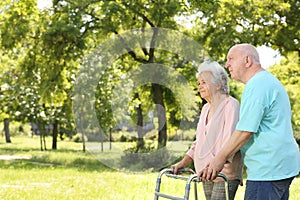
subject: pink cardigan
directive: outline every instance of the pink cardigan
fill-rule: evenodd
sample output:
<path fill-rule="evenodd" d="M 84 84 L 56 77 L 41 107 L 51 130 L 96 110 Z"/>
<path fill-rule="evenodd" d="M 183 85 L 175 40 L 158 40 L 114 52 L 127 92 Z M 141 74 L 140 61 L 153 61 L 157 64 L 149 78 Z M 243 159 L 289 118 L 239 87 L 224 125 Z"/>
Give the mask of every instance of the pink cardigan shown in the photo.
<path fill-rule="evenodd" d="M 196 134 L 196 139 L 187 153 L 194 161 L 194 165 L 197 172 L 201 171 L 216 154 L 221 150 L 224 145 L 229 139 L 235 128 L 239 118 L 239 102 L 234 98 L 229 96 L 219 105 L 217 109 L 212 116 L 210 120 L 206 124 L 206 120 L 210 109 L 210 104 L 205 104 L 202 109 L 197 127 Z M 243 165 L 242 160 L 240 152 L 238 152 L 233 156 L 225 163 L 224 167 L 220 173 L 222 173 L 230 180 L 238 179 L 242 181 Z M 217 182 L 221 179 L 216 179 Z"/>

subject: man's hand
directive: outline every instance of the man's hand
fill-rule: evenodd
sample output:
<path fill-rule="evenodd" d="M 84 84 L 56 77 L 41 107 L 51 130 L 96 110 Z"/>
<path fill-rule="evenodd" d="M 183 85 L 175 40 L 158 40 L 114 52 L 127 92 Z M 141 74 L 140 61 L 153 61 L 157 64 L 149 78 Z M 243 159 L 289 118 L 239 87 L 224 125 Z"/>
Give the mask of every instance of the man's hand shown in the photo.
<path fill-rule="evenodd" d="M 198 179 L 201 178 L 203 182 L 213 180 L 217 177 L 218 173 L 222 170 L 226 161 L 226 159 L 222 158 L 222 157 L 219 153 L 216 157 L 211 160 L 211 162 L 206 165 L 206 167 L 197 174 Z"/>

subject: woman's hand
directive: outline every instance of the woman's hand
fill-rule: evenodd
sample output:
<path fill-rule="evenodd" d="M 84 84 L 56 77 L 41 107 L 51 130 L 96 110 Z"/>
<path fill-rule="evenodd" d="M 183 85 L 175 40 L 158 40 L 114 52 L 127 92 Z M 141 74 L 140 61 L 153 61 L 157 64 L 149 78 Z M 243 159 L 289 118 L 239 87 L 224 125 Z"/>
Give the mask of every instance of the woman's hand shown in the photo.
<path fill-rule="evenodd" d="M 179 162 L 175 164 L 171 165 L 171 168 L 175 169 L 174 170 L 174 172 L 172 173 L 177 174 L 179 173 L 179 169 L 183 168 L 193 161 L 192 158 L 187 155 L 185 155 L 185 157 Z"/>
<path fill-rule="evenodd" d="M 173 171 L 174 174 L 178 174 L 178 170 L 184 167 L 185 166 L 182 166 L 181 162 L 179 162 L 173 165 L 171 165 L 171 168 L 175 169 Z"/>

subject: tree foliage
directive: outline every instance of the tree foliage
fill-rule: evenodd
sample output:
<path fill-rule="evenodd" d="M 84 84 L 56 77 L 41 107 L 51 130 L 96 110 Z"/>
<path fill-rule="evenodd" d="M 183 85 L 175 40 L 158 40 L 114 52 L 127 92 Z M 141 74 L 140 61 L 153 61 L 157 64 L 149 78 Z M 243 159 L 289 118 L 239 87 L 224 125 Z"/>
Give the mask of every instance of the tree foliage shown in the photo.
<path fill-rule="evenodd" d="M 275 66 L 270 69 L 285 85 L 290 96 L 293 110 L 293 119 L 294 129 L 298 130 L 299 124 L 299 106 L 297 102 L 299 95 L 299 78 L 300 26 L 299 14 L 300 4 L 299 0 L 286 1 L 282 0 L 269 0 L 265 1 L 255 0 L 217 0 L 213 1 L 195 0 L 184 1 L 166 0 L 122 0 L 108 1 L 88 0 L 84 1 L 74 0 L 54 0 L 50 8 L 38 9 L 36 0 L 25 0 L 17 1 L 5 0 L 0 2 L 0 51 L 2 55 L 0 66 L 0 79 L 1 119 L 8 118 L 20 121 L 27 122 L 36 120 L 40 123 L 47 124 L 58 122 L 62 129 L 74 129 L 74 118 L 72 104 L 74 97 L 74 87 L 79 70 L 86 57 L 95 49 L 109 38 L 124 42 L 119 46 L 124 53 L 106 67 L 99 78 L 95 98 L 95 105 L 99 122 L 106 132 L 115 126 L 117 122 L 130 116 L 132 123 L 140 127 L 147 121 L 149 112 L 160 117 L 160 121 L 167 121 L 168 126 L 177 128 L 182 120 L 195 122 L 199 113 L 195 113 L 201 101 L 197 95 L 196 70 L 192 62 L 182 55 L 175 45 L 170 44 L 170 48 L 174 46 L 173 53 L 154 47 L 158 44 L 159 28 L 179 31 L 196 40 L 208 53 L 215 60 L 224 63 L 227 51 L 233 44 L 247 42 L 256 46 L 265 45 L 279 50 L 286 59 L 282 61 L 281 67 Z M 159 75 L 150 70 L 146 76 L 158 77 L 163 73 L 168 73 L 169 78 L 175 72 L 183 76 L 193 88 L 194 96 L 189 96 L 185 89 L 178 87 L 181 98 L 180 101 L 172 89 L 158 84 L 151 83 L 141 84 L 129 75 L 139 72 L 143 66 L 149 67 L 153 62 L 167 67 L 176 71 L 161 70 Z M 144 43 L 137 43 L 131 48 L 123 44 L 130 43 L 130 38 L 123 34 L 129 30 L 136 30 L 136 34 L 145 38 Z M 166 145 L 168 128 L 162 124 L 158 131 L 160 146 Z M 239 83 L 231 82 L 232 95 L 239 98 L 241 90 Z M 126 109 L 122 110 L 118 109 L 112 110 L 116 99 L 120 102 L 127 100 Z M 183 27 L 179 20 L 180 16 L 192 22 L 193 28 Z M 178 46 L 182 44 L 178 37 L 165 34 L 165 38 L 174 41 Z M 134 87 L 134 91 L 119 88 L 119 84 L 124 84 L 125 88 Z M 195 49 L 189 49 L 189 55 L 195 53 Z M 163 115 L 159 115 L 162 107 L 164 111 Z M 152 29 L 151 36 L 147 30 Z M 142 131 L 138 137 L 143 137 Z M 159 105 L 155 110 L 155 105 Z"/>
<path fill-rule="evenodd" d="M 290 35 L 298 36 L 295 30 L 297 30 L 299 20 L 295 16 L 299 7 L 299 1 L 295 1 L 289 2 L 282 0 L 273 1 L 273 0 L 262 1 L 258 0 L 222 0 L 218 1 L 213 1 L 206 6 L 206 10 L 202 10 L 202 5 L 197 1 L 191 1 L 196 10 L 199 17 L 196 21 L 195 31 L 195 36 L 201 44 L 205 45 L 211 56 L 220 61 L 225 60 L 225 54 L 232 45 L 239 43 L 250 43 L 256 46 L 267 45 L 282 49 L 288 48 L 288 44 L 282 45 L 288 41 L 293 44 L 294 48 L 297 42 L 287 38 Z M 289 29 L 289 34 L 284 34 L 286 33 Z M 288 51 L 292 50 L 290 47 Z M 282 38 L 283 34 L 285 39 Z"/>
<path fill-rule="evenodd" d="M 271 73 L 272 73 L 282 82 L 286 89 L 290 98 L 290 100 L 292 111 L 292 115 L 293 129 L 298 132 L 300 131 L 300 105 L 299 101 L 300 95 L 300 66 L 299 57 L 296 51 L 295 53 L 291 53 L 286 57 L 288 58 L 283 59 L 280 63 L 275 65 L 269 69 Z"/>

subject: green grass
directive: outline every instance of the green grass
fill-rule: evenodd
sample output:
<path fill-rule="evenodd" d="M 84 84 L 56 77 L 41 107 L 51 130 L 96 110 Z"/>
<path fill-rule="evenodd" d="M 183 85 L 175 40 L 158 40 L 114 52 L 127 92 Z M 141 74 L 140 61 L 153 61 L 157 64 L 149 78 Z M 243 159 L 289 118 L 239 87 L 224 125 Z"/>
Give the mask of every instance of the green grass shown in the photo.
<path fill-rule="evenodd" d="M 154 172 L 136 173 L 116 170 L 106 167 L 89 152 L 82 152 L 82 144 L 65 141 L 59 141 L 57 150 L 40 151 L 39 142 L 39 138 L 12 138 L 12 144 L 0 143 L 0 155 L 18 156 L 21 159 L 4 160 L 0 160 L 0 199 L 11 200 L 18 200 L 22 199 L 27 200 L 53 199 L 62 200 L 87 200 L 91 199 L 112 200 L 150 200 L 154 198 L 154 193 L 158 172 Z M 163 178 L 161 191 L 163 192 L 179 196 L 184 196 L 184 181 L 167 178 Z M 299 189 L 300 187 L 300 178 L 298 177 L 293 182 L 291 186 L 290 199 L 295 200 L 300 199 Z M 245 186 L 239 188 L 236 199 L 243 199 Z M 106 149 L 104 153 L 113 161 L 115 158 L 106 154 L 113 155 L 113 150 Z M 199 184 L 199 199 L 204 199 L 201 184 Z M 49 147 L 51 143 L 49 139 L 47 143 Z M 191 190 L 191 196 L 193 200 L 193 190 Z M 5 141 L 3 137 L 1 141 Z"/>

